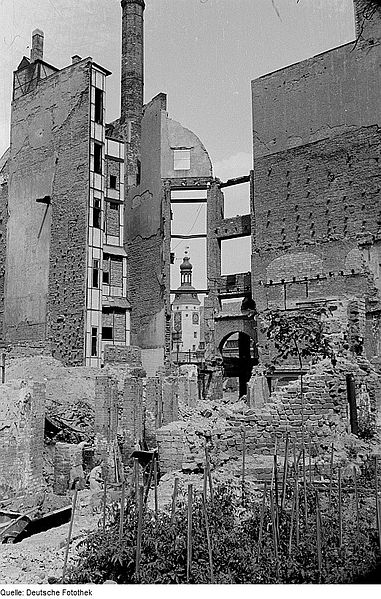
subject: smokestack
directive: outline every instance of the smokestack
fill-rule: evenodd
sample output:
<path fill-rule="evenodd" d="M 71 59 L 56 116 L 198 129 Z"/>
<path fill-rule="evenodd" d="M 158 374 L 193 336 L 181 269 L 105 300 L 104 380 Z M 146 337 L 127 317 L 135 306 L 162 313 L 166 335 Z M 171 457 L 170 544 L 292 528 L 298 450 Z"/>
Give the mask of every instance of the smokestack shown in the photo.
<path fill-rule="evenodd" d="M 145 8 L 145 0 L 122 0 L 122 50 L 121 73 L 121 121 L 125 141 L 129 142 L 127 150 L 127 164 L 128 186 L 135 185 L 138 174 L 141 156 L 141 122 L 143 106 L 144 71 L 144 20 L 143 16 Z"/>
<path fill-rule="evenodd" d="M 44 33 L 41 30 L 37 29 L 32 32 L 32 46 L 31 50 L 30 55 L 31 62 L 35 62 L 37 60 L 43 60 Z"/>

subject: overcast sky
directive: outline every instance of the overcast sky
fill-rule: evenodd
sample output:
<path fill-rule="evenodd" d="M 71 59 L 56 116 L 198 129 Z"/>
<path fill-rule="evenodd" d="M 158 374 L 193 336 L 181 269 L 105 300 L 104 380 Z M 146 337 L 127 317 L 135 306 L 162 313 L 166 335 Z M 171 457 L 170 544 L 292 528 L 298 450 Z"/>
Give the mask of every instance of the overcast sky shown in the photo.
<path fill-rule="evenodd" d="M 250 82 L 257 77 L 348 42 L 354 38 L 353 1 L 347 0 L 146 0 L 145 21 L 145 102 L 162 90 L 167 93 L 169 115 L 198 134 L 211 156 L 216 176 L 223 179 L 247 174 L 252 164 L 252 144 Z M 29 56 L 31 31 L 37 27 L 45 32 L 45 60 L 59 68 L 70 64 L 72 55 L 89 56 L 114 73 L 108 78 L 107 117 L 110 122 L 119 115 L 121 10 L 119 0 L 0 0 L 0 156 L 8 146 L 12 74 L 24 54 Z M 176 253 L 175 275 L 183 255 L 185 243 L 178 246 Z M 201 266 L 195 274 L 197 287 L 206 287 Z M 249 270 L 249 246 L 238 253 L 246 256 L 247 267 L 238 270 Z M 235 198 L 231 211 L 234 215 L 239 199 Z M 195 247 L 192 262 L 198 252 Z M 231 259 L 228 267 L 234 271 Z"/>
<path fill-rule="evenodd" d="M 145 21 L 146 78 L 145 101 L 161 91 L 168 93 L 169 115 L 197 133 L 210 153 L 218 176 L 235 170 L 244 164 L 244 170 L 251 165 L 251 123 L 250 80 L 353 39 L 353 13 L 352 0 L 246 0 L 146 0 Z M 45 33 L 45 60 L 58 67 L 69 65 L 72 54 L 91 57 L 114 73 L 108 80 L 108 120 L 116 118 L 119 112 L 120 32 L 120 1 L 114 0 L 0 0 L 0 155 L 7 148 L 9 139 L 9 121 L 12 74 L 24 54 L 29 55 L 30 34 L 34 28 L 41 28 Z"/>

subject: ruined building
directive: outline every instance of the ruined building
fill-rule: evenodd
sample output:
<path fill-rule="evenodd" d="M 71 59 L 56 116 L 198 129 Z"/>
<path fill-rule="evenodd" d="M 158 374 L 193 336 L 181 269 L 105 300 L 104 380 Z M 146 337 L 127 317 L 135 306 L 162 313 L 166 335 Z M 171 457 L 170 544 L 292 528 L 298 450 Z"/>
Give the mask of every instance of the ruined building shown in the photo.
<path fill-rule="evenodd" d="M 292 312 L 304 307 L 324 306 L 334 314 L 347 349 L 356 355 L 363 355 L 379 364 L 381 345 L 381 287 L 380 274 L 381 252 L 381 181 L 379 165 L 381 158 L 380 112 L 379 95 L 381 87 L 380 59 L 381 9 L 378 3 L 361 0 L 354 0 L 357 40 L 252 81 L 254 180 L 254 189 L 252 209 L 252 264 L 251 281 L 257 312 L 270 308 Z M 259 352 L 262 365 L 269 360 L 264 337 L 259 339 Z"/>

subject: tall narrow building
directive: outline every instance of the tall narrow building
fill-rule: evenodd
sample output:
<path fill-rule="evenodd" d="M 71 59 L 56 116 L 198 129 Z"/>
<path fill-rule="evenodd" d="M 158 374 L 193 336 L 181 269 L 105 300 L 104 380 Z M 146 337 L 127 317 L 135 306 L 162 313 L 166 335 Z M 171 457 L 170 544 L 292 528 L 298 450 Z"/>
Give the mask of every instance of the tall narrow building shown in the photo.
<path fill-rule="evenodd" d="M 175 292 L 175 298 L 172 304 L 172 350 L 178 352 L 194 352 L 198 350 L 200 341 L 200 326 L 201 316 L 200 312 L 201 304 L 196 291 L 192 284 L 192 274 L 193 266 L 187 253 L 187 251 L 180 266 L 181 285 Z"/>

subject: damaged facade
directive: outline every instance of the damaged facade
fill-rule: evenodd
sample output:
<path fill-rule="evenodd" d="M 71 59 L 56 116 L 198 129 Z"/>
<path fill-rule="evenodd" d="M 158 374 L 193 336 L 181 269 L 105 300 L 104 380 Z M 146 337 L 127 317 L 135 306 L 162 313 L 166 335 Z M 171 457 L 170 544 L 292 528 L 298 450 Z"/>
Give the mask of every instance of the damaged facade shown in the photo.
<path fill-rule="evenodd" d="M 354 42 L 252 81 L 254 163 L 252 172 L 224 182 L 214 177 L 210 158 L 199 137 L 168 116 L 166 94 L 160 93 L 143 106 L 144 68 L 144 0 L 122 0 L 122 40 L 121 117 L 105 124 L 106 80 L 111 73 L 88 58 L 73 57 L 72 64 L 59 71 L 44 61 L 42 32 L 35 30 L 30 58 L 24 58 L 15 72 L 10 149 L 0 164 L 0 313 L 4 344 L 33 353 L 45 352 L 68 366 L 106 367 L 94 382 L 94 448 L 96 457 L 120 455 L 125 463 L 139 442 L 158 448 L 162 470 L 199 471 L 203 466 L 205 438 L 210 446 L 213 466 L 218 468 L 242 451 L 241 430 L 246 427 L 248 451 L 266 454 L 287 430 L 297 438 L 304 423 L 314 443 L 347 427 L 345 373 L 352 373 L 369 409 L 380 401 L 381 304 L 380 111 L 379 107 L 381 10 L 366 11 L 369 2 L 354 0 L 360 37 Z M 337 368 L 328 361 L 312 370 L 287 360 L 273 371 L 269 370 L 273 350 L 262 328 L 261 316 L 270 310 L 289 314 L 320 309 L 330 314 L 325 332 L 335 344 Z M 170 267 L 176 239 L 204 238 L 206 245 L 206 289 L 193 288 L 188 258 L 184 258 L 180 288 L 172 289 Z M 173 205 L 206 205 L 206 232 L 190 235 L 173 233 Z M 244 239 L 251 241 L 251 271 L 222 275 L 223 244 Z M 199 398 L 221 402 L 224 375 L 239 378 L 239 397 L 246 396 L 246 403 L 235 410 L 207 406 L 194 426 L 192 419 Z M 192 366 L 177 368 L 176 348 L 177 314 L 193 319 L 185 351 L 200 353 Z M 62 490 L 70 484 L 70 468 L 78 463 L 78 453 L 65 446 L 58 447 L 56 487 Z M 245 186 L 250 208 L 246 215 L 227 216 L 226 195 L 237 186 Z M 297 379 L 306 374 L 303 422 Z M 229 339 L 234 340 L 235 354 L 223 353 Z M 8 446 L 4 431 L 0 446 Z"/>

